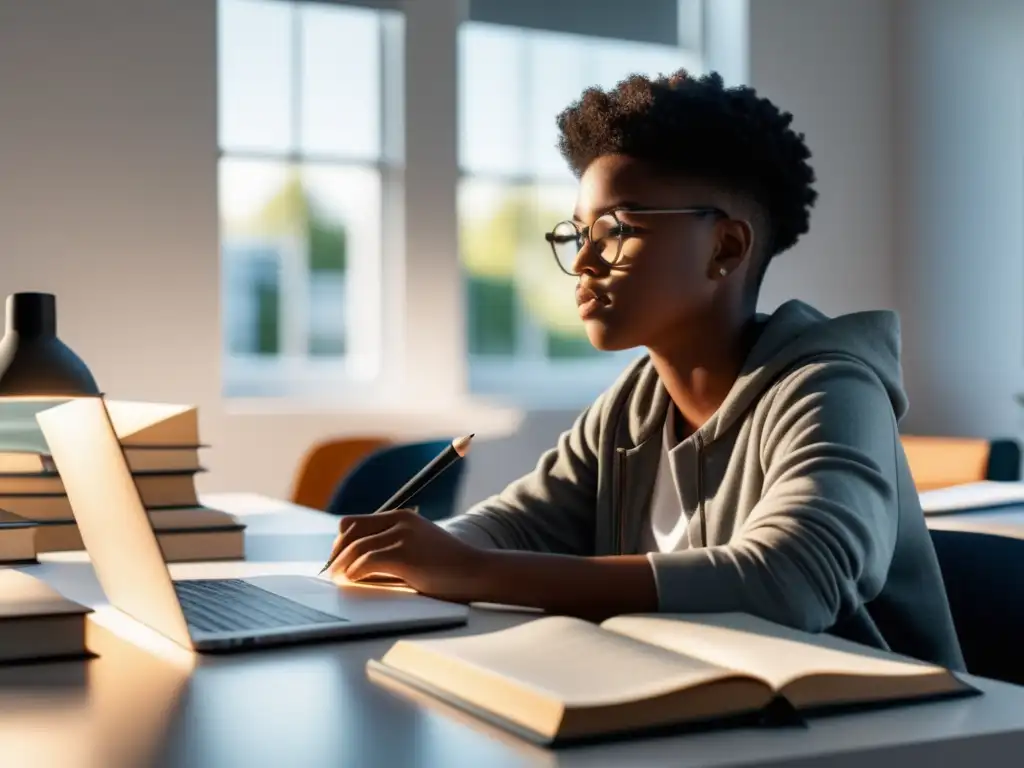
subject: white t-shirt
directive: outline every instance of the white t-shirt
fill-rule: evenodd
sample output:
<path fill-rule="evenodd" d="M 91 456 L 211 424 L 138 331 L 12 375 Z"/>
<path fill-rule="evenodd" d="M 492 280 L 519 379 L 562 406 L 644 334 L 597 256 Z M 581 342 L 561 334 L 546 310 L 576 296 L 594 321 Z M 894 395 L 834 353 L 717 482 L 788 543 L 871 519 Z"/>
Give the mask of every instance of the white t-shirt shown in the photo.
<path fill-rule="evenodd" d="M 671 552 L 688 547 L 687 530 L 690 518 L 683 506 L 682 497 L 670 459 L 670 454 L 679 447 L 676 428 L 677 410 L 670 405 L 663 429 L 662 450 L 648 515 L 641 532 L 640 552 Z"/>

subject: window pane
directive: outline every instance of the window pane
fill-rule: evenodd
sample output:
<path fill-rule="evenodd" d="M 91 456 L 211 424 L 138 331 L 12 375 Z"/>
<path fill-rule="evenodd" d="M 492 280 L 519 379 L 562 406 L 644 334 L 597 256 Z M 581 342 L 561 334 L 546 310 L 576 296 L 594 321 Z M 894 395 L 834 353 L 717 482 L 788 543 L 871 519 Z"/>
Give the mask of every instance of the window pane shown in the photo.
<path fill-rule="evenodd" d="M 219 0 L 218 52 L 219 80 L 219 140 L 221 149 L 288 152 L 293 147 L 292 124 L 292 5 L 274 0 Z"/>
<path fill-rule="evenodd" d="M 581 96 L 583 89 L 592 84 L 587 72 L 586 47 L 583 39 L 576 36 L 536 33 L 530 43 L 529 69 L 527 73 L 530 101 L 528 134 L 531 139 L 531 150 L 529 162 L 529 172 L 543 178 L 572 180 L 572 176 L 557 147 L 558 139 L 557 115 Z"/>
<path fill-rule="evenodd" d="M 558 150 L 557 115 L 580 97 L 587 86 L 611 87 L 633 73 L 654 76 L 697 65 L 696 60 L 677 47 L 586 37 L 572 34 L 532 31 L 477 23 L 464 24 L 460 32 L 460 163 L 468 173 L 509 175 L 551 181 L 571 180 L 572 176 Z"/>
<path fill-rule="evenodd" d="M 528 191 L 531 204 L 531 219 L 526 233 L 528 237 L 521 250 L 517 280 L 524 297 L 524 305 L 530 321 L 543 332 L 545 339 L 544 354 L 549 357 L 557 350 L 560 356 L 588 356 L 596 352 L 588 341 L 582 322 L 579 318 L 575 298 L 576 280 L 564 274 L 557 265 L 543 234 L 551 229 L 560 220 L 571 218 L 577 191 L 574 183 L 564 184 L 536 184 Z M 557 349 L 552 348 L 553 339 Z"/>
<path fill-rule="evenodd" d="M 467 304 L 470 354 L 482 356 L 510 356 L 530 354 L 530 336 L 535 336 L 541 340 L 536 355 L 578 356 L 592 352 L 576 312 L 574 296 L 575 281 L 560 271 L 543 236 L 557 221 L 570 217 L 576 190 L 572 185 L 519 185 L 480 179 L 464 179 L 459 190 L 460 241 L 462 262 L 467 282 Z"/>
<path fill-rule="evenodd" d="M 468 172 L 514 174 L 521 173 L 525 162 L 525 136 L 522 129 L 528 107 L 526 99 L 527 85 L 523 77 L 523 33 L 513 28 L 484 25 L 462 25 L 459 37 L 459 165 Z"/>
<path fill-rule="evenodd" d="M 344 157 L 376 160 L 380 153 L 381 74 L 380 13 L 366 9 L 311 5 L 301 7 L 301 150 L 311 154 L 332 154 Z"/>
<path fill-rule="evenodd" d="M 326 165 L 295 165 L 282 162 L 228 158 L 220 162 L 220 199 L 223 264 L 225 349 L 229 356 L 265 355 L 295 358 L 345 356 L 354 376 L 372 376 L 377 372 L 380 336 L 380 178 L 377 169 Z"/>
<path fill-rule="evenodd" d="M 287 167 L 277 163 L 223 160 L 220 166 L 220 200 L 222 255 L 222 296 L 225 351 L 230 355 L 279 355 L 282 350 L 282 329 L 280 306 L 282 283 L 282 262 L 289 248 L 288 233 L 271 223 L 283 199 L 281 193 L 288 181 Z M 293 216 L 286 214 L 289 221 Z"/>
<path fill-rule="evenodd" d="M 522 211 L 508 198 L 518 190 L 495 183 L 467 179 L 460 184 L 458 199 L 460 230 L 460 252 L 466 278 L 469 353 L 476 355 L 514 355 L 517 347 L 517 301 L 514 274 L 515 253 L 519 237 Z"/>
<path fill-rule="evenodd" d="M 467 175 L 460 189 L 459 209 L 462 258 L 466 277 L 469 349 L 475 357 L 505 358 L 517 362 L 574 359 L 601 355 L 590 345 L 578 316 L 573 295 L 574 281 L 560 272 L 542 235 L 558 221 L 571 217 L 577 185 L 558 150 L 557 114 L 577 100 L 588 86 L 610 88 L 633 73 L 656 77 L 684 67 L 699 73 L 699 60 L 674 46 L 647 44 L 570 34 L 467 23 L 461 30 L 461 62 L 462 166 Z M 629 352 L 600 359 L 629 360 L 636 354 Z"/>
<path fill-rule="evenodd" d="M 222 267 L 225 347 L 228 355 L 257 356 L 280 354 L 281 334 L 279 313 L 280 293 L 280 263 L 278 249 L 264 243 L 239 239 L 226 241 L 223 248 Z"/>
<path fill-rule="evenodd" d="M 629 42 L 611 41 L 603 41 L 591 47 L 589 60 L 593 83 L 607 89 L 613 87 L 631 74 L 639 74 L 651 77 L 670 74 L 681 68 L 686 68 L 692 72 L 699 74 L 698 63 L 692 55 L 688 55 L 683 49 L 669 46 L 647 45 Z"/>
<path fill-rule="evenodd" d="M 370 378 L 378 372 L 381 338 L 381 264 L 382 193 L 380 173 L 374 168 L 321 165 L 308 165 L 302 171 L 302 182 L 308 201 L 307 260 L 309 272 L 310 290 L 305 308 L 307 330 L 306 353 L 319 357 L 346 354 L 352 375 L 357 378 Z"/>

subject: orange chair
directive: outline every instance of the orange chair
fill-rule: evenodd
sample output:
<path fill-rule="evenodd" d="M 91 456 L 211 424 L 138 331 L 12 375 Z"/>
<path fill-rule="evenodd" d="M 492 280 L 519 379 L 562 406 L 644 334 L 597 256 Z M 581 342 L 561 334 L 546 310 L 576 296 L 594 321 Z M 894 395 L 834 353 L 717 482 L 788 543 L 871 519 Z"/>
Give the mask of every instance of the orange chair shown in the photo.
<path fill-rule="evenodd" d="M 390 445 L 392 441 L 381 437 L 354 437 L 323 441 L 310 448 L 301 460 L 293 482 L 290 498 L 293 503 L 319 510 L 326 510 L 337 485 L 348 472 L 368 455 L 381 448 Z"/>
<path fill-rule="evenodd" d="M 1015 440 L 989 440 L 974 438 L 903 435 L 901 440 L 917 490 L 924 491 L 985 480 L 1015 481 L 1020 479 L 1020 447 Z"/>

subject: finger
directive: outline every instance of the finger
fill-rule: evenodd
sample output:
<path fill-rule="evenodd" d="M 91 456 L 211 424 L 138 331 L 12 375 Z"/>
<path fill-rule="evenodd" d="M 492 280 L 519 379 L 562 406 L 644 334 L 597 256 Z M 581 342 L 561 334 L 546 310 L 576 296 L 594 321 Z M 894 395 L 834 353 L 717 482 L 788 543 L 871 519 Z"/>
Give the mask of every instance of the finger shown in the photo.
<path fill-rule="evenodd" d="M 345 544 L 331 566 L 331 572 L 345 573 L 346 569 L 358 558 L 368 553 L 393 543 L 400 534 L 400 531 L 394 527 L 390 529 L 354 540 Z"/>
<path fill-rule="evenodd" d="M 402 574 L 404 563 L 401 558 L 402 540 L 395 540 L 385 546 L 366 552 L 353 561 L 344 572 L 345 577 L 351 581 L 359 581 L 380 574 L 388 576 L 404 581 Z"/>
<path fill-rule="evenodd" d="M 393 525 L 398 521 L 407 519 L 415 514 L 410 509 L 398 509 L 374 514 L 360 515 L 351 515 L 342 517 L 339 523 L 339 534 L 344 538 L 351 536 L 359 537 L 379 532 Z"/>
<path fill-rule="evenodd" d="M 406 519 L 413 513 L 411 510 L 402 509 L 370 515 L 352 515 L 342 517 L 339 523 L 339 533 L 332 544 L 331 551 L 328 561 L 332 562 L 336 560 L 346 545 L 361 538 L 378 533 L 392 526 L 398 521 Z"/>

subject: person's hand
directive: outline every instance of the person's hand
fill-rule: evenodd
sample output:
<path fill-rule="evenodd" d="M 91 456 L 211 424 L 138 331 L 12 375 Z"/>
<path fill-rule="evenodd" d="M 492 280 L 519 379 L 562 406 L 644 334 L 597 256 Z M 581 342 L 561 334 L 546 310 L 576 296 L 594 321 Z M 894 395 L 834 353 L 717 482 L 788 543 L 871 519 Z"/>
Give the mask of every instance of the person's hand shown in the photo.
<path fill-rule="evenodd" d="M 360 581 L 376 575 L 385 575 L 397 578 L 418 592 L 441 599 L 466 603 L 474 598 L 474 581 L 479 578 L 484 552 L 459 540 L 440 527 L 410 510 L 403 509 L 370 515 L 343 516 L 332 551 L 340 551 L 328 572 L 334 581 Z"/>

